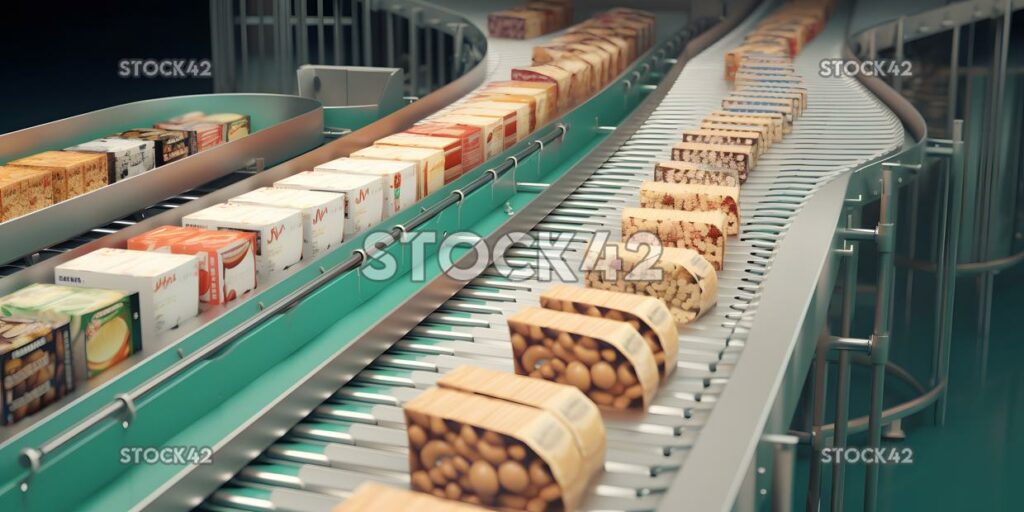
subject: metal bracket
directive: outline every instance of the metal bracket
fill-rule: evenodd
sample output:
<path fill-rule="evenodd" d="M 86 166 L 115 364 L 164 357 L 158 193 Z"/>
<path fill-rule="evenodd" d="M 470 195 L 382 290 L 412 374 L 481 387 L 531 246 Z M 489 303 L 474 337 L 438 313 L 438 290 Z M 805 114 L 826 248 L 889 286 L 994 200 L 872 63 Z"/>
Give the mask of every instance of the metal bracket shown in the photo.
<path fill-rule="evenodd" d="M 114 400 L 122 403 L 124 412 L 121 423 L 123 429 L 127 429 L 134 420 L 136 418 L 137 410 L 134 400 L 130 395 L 123 393 L 115 396 Z"/>

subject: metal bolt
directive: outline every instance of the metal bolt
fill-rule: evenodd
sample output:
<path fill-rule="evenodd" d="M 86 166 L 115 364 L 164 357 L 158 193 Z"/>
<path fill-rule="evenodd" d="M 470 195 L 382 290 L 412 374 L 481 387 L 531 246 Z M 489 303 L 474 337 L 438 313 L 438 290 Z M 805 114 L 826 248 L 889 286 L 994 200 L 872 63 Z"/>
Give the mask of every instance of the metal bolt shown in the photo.
<path fill-rule="evenodd" d="M 757 473 L 762 475 L 766 473 L 766 468 L 762 466 L 759 466 L 757 469 Z"/>

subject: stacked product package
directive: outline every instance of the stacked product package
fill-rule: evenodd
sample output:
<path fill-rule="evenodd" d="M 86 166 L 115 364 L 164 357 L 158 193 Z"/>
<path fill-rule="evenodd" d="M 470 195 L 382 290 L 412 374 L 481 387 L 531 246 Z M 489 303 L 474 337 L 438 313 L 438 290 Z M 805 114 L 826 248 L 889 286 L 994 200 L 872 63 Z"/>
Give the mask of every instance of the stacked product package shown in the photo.
<path fill-rule="evenodd" d="M 9 162 L 0 167 L 0 223 L 19 217 L 117 182 L 130 178 L 204 150 L 249 134 L 251 130 L 249 116 L 229 113 L 207 115 L 201 112 L 192 112 L 156 124 L 153 128 L 136 128 L 78 144 L 61 151 L 45 151 Z"/>
<path fill-rule="evenodd" d="M 488 15 L 488 31 L 490 36 L 496 38 L 525 39 L 535 38 L 548 33 L 564 29 L 571 24 L 573 17 L 571 0 L 547 0 L 545 1 L 531 1 L 522 6 L 493 12 Z"/>

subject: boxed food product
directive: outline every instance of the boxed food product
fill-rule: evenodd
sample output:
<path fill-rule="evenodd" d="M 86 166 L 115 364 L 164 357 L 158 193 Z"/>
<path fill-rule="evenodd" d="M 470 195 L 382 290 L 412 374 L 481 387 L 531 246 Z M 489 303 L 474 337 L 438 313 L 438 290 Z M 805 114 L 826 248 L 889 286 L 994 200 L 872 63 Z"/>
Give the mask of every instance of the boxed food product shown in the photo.
<path fill-rule="evenodd" d="M 24 167 L 49 171 L 51 175 L 51 182 L 53 189 L 53 200 L 54 204 L 102 187 L 108 184 L 108 161 L 106 155 L 86 152 L 68 151 L 47 151 L 7 163 L 11 167 Z"/>
<path fill-rule="evenodd" d="M 793 112 L 792 108 L 788 103 L 776 105 L 768 104 L 764 102 L 742 101 L 727 98 L 723 100 L 722 107 L 724 111 L 732 113 L 738 113 L 742 115 L 759 115 L 766 116 L 781 123 L 783 135 L 791 133 L 793 125 Z"/>
<path fill-rule="evenodd" d="M 528 114 L 526 122 L 527 129 L 527 133 L 534 131 L 537 125 L 537 98 L 527 95 L 520 95 L 504 93 L 497 93 L 487 89 L 483 89 L 472 96 L 470 101 L 474 102 L 479 101 L 487 102 L 489 101 L 522 105 L 527 109 Z M 517 123 L 522 122 L 517 119 Z"/>
<path fill-rule="evenodd" d="M 538 11 L 523 9 L 507 9 L 490 13 L 488 17 L 488 32 L 491 37 L 517 39 L 527 39 L 537 37 L 545 33 L 545 13 Z"/>
<path fill-rule="evenodd" d="M 570 33 L 552 39 L 552 44 L 564 44 L 568 45 L 581 44 L 591 47 L 599 48 L 602 52 L 608 56 L 609 62 L 609 81 L 618 75 L 627 66 L 625 61 L 619 61 L 622 54 L 622 49 L 611 42 L 598 36 L 584 33 Z"/>
<path fill-rule="evenodd" d="M 738 70 L 734 77 L 734 81 L 737 87 L 752 85 L 757 85 L 783 88 L 802 87 L 806 87 L 801 77 L 795 77 L 779 75 L 769 75 L 758 73 L 754 73 Z"/>
<path fill-rule="evenodd" d="M 484 98 L 473 97 L 466 105 L 466 109 L 475 111 L 480 110 L 492 111 L 496 115 L 507 116 L 510 111 L 516 115 L 516 124 L 515 141 L 524 141 L 530 132 L 530 109 L 528 105 L 520 102 L 505 102 Z M 469 113 L 469 115 L 485 115 L 483 114 Z M 506 143 L 508 138 L 506 135 Z"/>
<path fill-rule="evenodd" d="M 222 124 L 224 127 L 222 131 L 224 138 L 224 142 L 234 141 L 250 134 L 252 130 L 250 116 L 233 113 L 217 113 L 204 116 L 200 119 L 203 122 Z"/>
<path fill-rule="evenodd" d="M 509 81 L 502 81 L 490 82 L 483 87 L 482 92 L 502 94 L 524 95 L 532 97 L 536 100 L 536 118 L 535 127 L 542 126 L 556 117 L 558 113 L 558 105 L 557 84 L 547 82 Z"/>
<path fill-rule="evenodd" d="M 771 147 L 773 138 L 770 123 L 762 124 L 746 124 L 742 121 L 740 121 L 718 117 L 709 117 L 701 122 L 699 129 L 717 132 L 750 132 L 758 134 L 758 143 L 756 152 L 759 154 L 763 153 Z"/>
<path fill-rule="evenodd" d="M 398 160 L 378 160 L 344 157 L 321 164 L 314 168 L 314 172 L 332 172 L 346 174 L 357 174 L 377 176 L 382 178 L 384 187 L 383 194 L 382 219 L 385 219 L 409 207 L 417 201 L 416 187 L 416 163 Z"/>
<path fill-rule="evenodd" d="M 143 332 L 147 334 L 166 331 L 197 315 L 199 310 L 199 258 L 193 255 L 157 253 L 110 248 L 101 248 L 57 266 L 54 271 L 56 283 L 78 287 L 123 290 L 138 294 Z"/>
<path fill-rule="evenodd" d="M 754 54 L 784 57 L 788 59 L 789 55 L 788 48 L 784 46 L 768 43 L 753 43 L 747 42 L 742 45 L 735 48 L 725 54 L 725 79 L 732 81 L 740 68 L 740 64 L 745 56 Z"/>
<path fill-rule="evenodd" d="M 215 305 L 227 303 L 256 288 L 255 234 L 238 231 L 219 231 L 173 226 L 164 226 L 127 240 L 127 250 L 166 252 L 199 256 L 199 301 Z"/>
<path fill-rule="evenodd" d="M 456 115 L 447 113 L 430 119 L 431 122 L 468 126 L 480 129 L 484 150 L 484 161 L 488 160 L 501 154 L 505 147 L 505 137 L 506 129 L 503 118 L 467 115 Z"/>
<path fill-rule="evenodd" d="M 115 138 L 101 138 L 68 148 L 68 151 L 96 152 L 105 153 L 108 158 L 108 183 L 114 183 L 138 175 L 155 168 L 156 164 L 154 142 L 149 140 L 135 140 Z"/>
<path fill-rule="evenodd" d="M 766 148 L 762 144 L 761 134 L 755 131 L 710 129 L 704 128 L 688 129 L 683 131 L 682 138 L 683 142 L 725 145 L 734 145 L 749 146 L 752 150 L 752 160 L 756 160 L 757 156 L 763 153 Z"/>
<path fill-rule="evenodd" d="M 455 180 L 463 174 L 465 170 L 462 161 L 461 139 L 449 137 L 438 137 L 400 132 L 374 141 L 374 146 L 391 146 L 421 148 L 439 150 L 444 153 L 444 183 L 449 183 Z"/>
<path fill-rule="evenodd" d="M 11 318 L 0 316 L 0 395 L 0 425 L 9 425 L 37 412 L 64 396 L 74 388 L 73 372 L 70 366 L 71 342 L 70 329 L 67 321 L 52 323 L 28 319 Z"/>
<path fill-rule="evenodd" d="M 263 187 L 230 199 L 230 203 L 250 204 L 295 209 L 301 211 L 303 222 L 303 258 L 310 259 L 326 253 L 340 245 L 343 241 L 345 218 L 345 194 L 274 187 Z"/>
<path fill-rule="evenodd" d="M 511 73 L 511 81 L 542 82 L 554 84 L 557 101 L 556 111 L 565 112 L 574 105 L 575 92 L 572 88 L 573 82 L 573 74 L 561 68 L 550 65 L 542 65 L 522 68 L 512 68 Z"/>
<path fill-rule="evenodd" d="M 737 186 L 742 182 L 738 172 L 733 169 L 721 168 L 679 161 L 664 161 L 656 163 L 654 171 L 654 180 L 659 182 L 674 183 L 704 184 L 709 185 Z"/>
<path fill-rule="evenodd" d="M 218 123 L 200 120 L 179 122 L 167 121 L 154 124 L 155 128 L 185 132 L 188 136 L 190 153 L 194 154 L 209 149 L 218 145 L 225 141 L 224 131 L 225 125 Z"/>
<path fill-rule="evenodd" d="M 332 512 L 358 512 L 375 511 L 408 512 L 487 512 L 488 509 L 468 503 L 453 501 L 461 498 L 462 490 L 458 483 L 452 482 L 442 488 L 434 488 L 431 494 L 416 492 L 386 485 L 368 479 L 356 489 L 354 493 L 343 502 L 332 509 Z"/>
<path fill-rule="evenodd" d="M 303 233 L 301 212 L 291 209 L 231 203 L 222 203 L 188 215 L 182 218 L 182 226 L 214 230 L 231 230 L 255 233 L 256 263 L 257 272 L 263 279 L 301 261 Z"/>
<path fill-rule="evenodd" d="M 439 487 L 446 488 L 453 483 L 458 487 L 458 500 L 477 504 L 522 510 L 560 511 L 573 509 L 581 498 L 587 482 L 583 467 L 583 459 L 571 430 L 553 414 L 543 409 L 473 393 L 436 387 L 428 389 L 404 405 L 410 450 L 410 479 L 413 490 L 431 493 Z"/>
<path fill-rule="evenodd" d="M 745 181 L 747 175 L 753 168 L 754 161 L 753 156 L 753 146 L 739 145 L 711 144 L 692 142 L 681 142 L 674 145 L 672 149 L 672 159 L 697 164 L 734 169 L 739 173 L 741 180 Z"/>
<path fill-rule="evenodd" d="M 65 380 L 71 380 L 77 384 L 102 373 L 140 350 L 142 346 L 138 295 L 120 291 L 73 287 L 47 284 L 33 284 L 0 299 L 0 316 L 32 319 L 52 323 L 68 323 L 70 327 L 70 364 L 65 365 Z"/>
<path fill-rule="evenodd" d="M 703 120 L 701 125 L 703 128 L 705 123 L 711 123 L 738 126 L 762 126 L 766 131 L 766 138 L 770 143 L 781 142 L 783 135 L 782 119 L 780 115 L 777 119 L 767 115 L 753 114 L 747 114 L 734 112 L 720 111 L 714 111 L 706 116 Z"/>
<path fill-rule="evenodd" d="M 107 138 L 115 138 L 135 140 L 153 141 L 156 166 L 161 166 L 185 158 L 191 154 L 190 139 L 187 133 L 181 131 L 150 128 L 138 128 L 111 135 Z"/>
<path fill-rule="evenodd" d="M 576 386 L 598 405 L 616 409 L 645 409 L 652 401 L 659 382 L 657 363 L 651 350 L 640 334 L 627 323 L 529 306 L 508 317 L 516 373 Z"/>
<path fill-rule="evenodd" d="M 478 107 L 474 104 L 469 104 L 452 110 L 447 114 L 455 116 L 463 116 L 483 118 L 492 118 L 496 119 L 501 123 L 502 129 L 502 150 L 507 149 L 518 142 L 519 127 L 518 126 L 519 118 L 515 108 L 496 109 L 482 108 Z"/>
<path fill-rule="evenodd" d="M 476 167 L 484 161 L 484 141 L 480 127 L 432 122 L 428 122 L 414 126 L 404 132 L 406 133 L 436 137 L 446 137 L 460 139 L 461 158 L 463 174 Z M 446 184 L 448 183 L 446 176 Z"/>
<path fill-rule="evenodd" d="M 683 211 L 720 211 L 726 215 L 726 234 L 731 235 L 739 235 L 739 186 L 730 187 L 714 185 L 669 183 L 654 181 L 645 181 L 641 183 L 640 194 L 640 205 L 644 208 L 656 208 L 671 209 Z"/>
<path fill-rule="evenodd" d="M 606 27 L 579 24 L 572 28 L 570 32 L 586 34 L 593 36 L 599 37 L 612 43 L 619 49 L 620 61 L 625 68 L 637 58 L 637 49 L 635 40 L 630 40 L 613 30 Z"/>
<path fill-rule="evenodd" d="M 738 94 L 761 97 L 788 98 L 794 100 L 795 107 L 801 115 L 807 108 L 807 92 L 806 88 L 800 87 L 785 88 L 765 87 L 750 84 L 737 87 L 734 91 Z"/>
<path fill-rule="evenodd" d="M 0 222 L 5 222 L 49 206 L 53 204 L 53 197 L 52 174 L 48 171 L 40 169 L 6 167 L 0 166 Z"/>
<path fill-rule="evenodd" d="M 622 212 L 622 238 L 626 240 L 638 233 L 648 233 L 656 237 L 663 247 L 681 247 L 695 250 L 708 260 L 716 271 L 721 270 L 724 263 L 726 219 L 724 214 L 719 211 L 704 212 L 706 211 L 689 212 L 659 209 L 641 208 L 624 208 Z"/>
<path fill-rule="evenodd" d="M 611 81 L 614 75 L 611 66 L 611 54 L 599 46 L 581 43 L 572 43 L 565 45 L 566 49 L 589 64 L 593 71 L 592 76 L 592 80 L 596 90 L 602 87 Z"/>
<path fill-rule="evenodd" d="M 443 151 L 434 149 L 393 146 L 371 146 L 351 153 L 351 158 L 408 161 L 416 164 L 417 199 L 421 199 L 434 192 L 443 188 L 445 179 L 444 170 L 444 164 L 445 156 Z"/>
<path fill-rule="evenodd" d="M 572 75 L 570 88 L 571 92 L 571 101 L 573 105 L 583 104 L 598 87 L 595 81 L 596 77 L 596 71 L 591 66 L 587 60 L 572 55 L 555 60 L 547 65 L 564 70 Z"/>
<path fill-rule="evenodd" d="M 508 372 L 468 365 L 464 365 L 453 369 L 437 380 L 437 386 L 509 401 L 544 410 L 551 413 L 572 431 L 576 443 L 586 465 L 585 474 L 589 477 L 602 471 L 605 459 L 606 441 L 606 432 L 599 408 L 577 387 L 563 383 L 557 383 L 542 379 L 536 379 Z"/>
<path fill-rule="evenodd" d="M 667 306 L 677 325 L 683 325 L 703 315 L 715 305 L 717 298 L 717 274 L 705 258 L 695 251 L 688 249 L 664 247 L 653 266 L 649 264 L 649 247 L 630 247 L 622 243 L 614 244 L 614 252 L 593 245 L 587 248 L 586 260 L 592 262 L 585 272 L 586 287 L 653 297 L 659 299 Z"/>
<path fill-rule="evenodd" d="M 312 171 L 299 173 L 290 177 L 280 180 L 273 185 L 277 188 L 295 189 L 344 194 L 344 236 L 347 240 L 377 225 L 382 219 L 384 178 L 377 175 L 344 174 Z"/>
<path fill-rule="evenodd" d="M 641 335 L 653 353 L 662 381 L 675 370 L 679 347 L 678 338 L 678 331 L 671 313 L 666 305 L 656 298 L 623 292 L 565 285 L 557 285 L 542 293 L 540 300 L 541 307 L 554 310 L 623 322 L 628 324 Z M 623 374 L 620 379 L 627 376 Z"/>

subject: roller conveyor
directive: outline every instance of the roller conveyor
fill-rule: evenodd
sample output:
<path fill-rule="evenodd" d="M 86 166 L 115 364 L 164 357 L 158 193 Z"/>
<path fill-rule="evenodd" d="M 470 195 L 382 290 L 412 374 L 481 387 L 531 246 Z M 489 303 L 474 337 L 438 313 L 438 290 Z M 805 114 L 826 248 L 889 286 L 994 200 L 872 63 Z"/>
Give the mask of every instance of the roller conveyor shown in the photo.
<path fill-rule="evenodd" d="M 692 477 L 711 468 L 691 464 L 691 452 L 720 449 L 701 434 L 705 426 L 726 414 L 717 406 L 724 400 L 735 402 L 729 386 L 738 371 L 760 311 L 763 288 L 791 226 L 817 213 L 806 205 L 827 184 L 902 148 L 906 136 L 899 118 L 854 79 L 820 79 L 816 65 L 822 58 L 839 57 L 846 38 L 846 6 L 838 8 L 824 31 L 794 61 L 808 88 L 809 107 L 786 139 L 770 148 L 741 190 L 741 236 L 727 242 L 725 270 L 719 273 L 718 307 L 681 330 L 678 369 L 640 421 L 607 419 L 609 448 L 604 470 L 583 507 L 587 510 L 728 509 L 732 502 L 717 492 L 681 493 L 683 483 L 696 492 L 701 489 Z M 434 383 L 441 373 L 465 363 L 511 371 L 511 359 L 505 315 L 537 302 L 537 295 L 553 283 L 509 280 L 491 266 L 357 375 L 204 503 L 208 510 L 320 510 L 343 499 L 366 478 L 399 485 L 407 482 L 406 441 L 400 405 Z M 720 78 L 723 56 L 773 5 L 764 5 L 727 36 L 689 61 L 672 83 L 665 83 L 618 131 L 625 135 L 590 172 L 594 174 L 534 226 L 533 237 L 564 233 L 581 236 L 570 244 L 567 261 L 578 261 L 589 237 L 599 230 L 618 235 L 620 209 L 636 205 L 639 183 L 650 175 L 655 162 L 669 159 L 669 146 L 679 139 L 683 129 L 695 126 L 704 114 L 717 108 L 730 87 Z M 539 266 L 536 243 L 516 245 L 505 254 L 517 264 Z M 819 246 L 831 243 L 834 227 L 817 233 Z M 715 441 L 729 440 L 726 433 L 718 432 Z M 733 467 L 721 471 L 740 474 L 743 468 Z M 734 444 L 743 445 L 748 439 L 734 438 Z M 768 408 L 764 402 L 747 406 Z M 794 306 L 792 316 L 804 314 Z"/>

